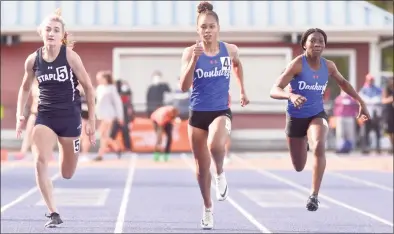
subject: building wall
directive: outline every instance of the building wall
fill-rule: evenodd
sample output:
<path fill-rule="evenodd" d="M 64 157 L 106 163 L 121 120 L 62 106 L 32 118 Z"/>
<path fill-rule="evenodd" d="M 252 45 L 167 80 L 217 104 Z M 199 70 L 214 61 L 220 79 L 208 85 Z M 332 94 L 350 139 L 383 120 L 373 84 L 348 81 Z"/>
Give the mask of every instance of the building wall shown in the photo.
<path fill-rule="evenodd" d="M 23 75 L 24 62 L 27 56 L 41 46 L 41 43 L 22 43 L 22 44 L 10 47 L 5 46 L 1 46 L 1 101 L 4 106 L 4 118 L 1 125 L 2 129 L 11 129 L 15 127 L 15 117 L 16 103 L 18 91 Z M 80 43 L 76 44 L 75 50 L 81 57 L 87 70 L 91 76 L 93 84 L 95 84 L 95 74 L 100 70 L 106 69 L 111 70 L 113 66 L 112 63 L 112 57 L 113 49 L 117 47 L 182 47 L 189 46 L 190 42 L 180 43 L 146 43 L 142 42 L 138 43 L 95 43 Z M 233 129 L 248 129 L 257 128 L 276 129 L 284 127 L 285 119 L 284 113 L 236 113 L 234 118 Z M 327 48 L 334 49 L 354 49 L 357 53 L 357 59 L 356 64 L 357 68 L 356 77 L 358 78 L 357 85 L 357 89 L 361 87 L 364 77 L 368 72 L 368 68 L 369 48 L 367 43 L 360 43 L 356 44 L 329 44 Z M 240 48 L 255 47 L 265 47 L 269 48 L 282 47 L 290 47 L 293 51 L 293 56 L 300 55 L 302 51 L 299 45 L 279 43 L 242 43 L 232 42 L 237 44 Z M 133 90 L 133 83 L 131 85 Z"/>

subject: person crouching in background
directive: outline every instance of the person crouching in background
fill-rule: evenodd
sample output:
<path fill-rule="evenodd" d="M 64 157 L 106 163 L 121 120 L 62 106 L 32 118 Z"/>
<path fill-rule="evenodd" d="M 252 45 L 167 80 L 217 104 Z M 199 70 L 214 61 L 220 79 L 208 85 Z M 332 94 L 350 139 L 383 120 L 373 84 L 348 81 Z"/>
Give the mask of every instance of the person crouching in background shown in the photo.
<path fill-rule="evenodd" d="M 171 148 L 172 138 L 173 122 L 178 123 L 180 122 L 180 118 L 178 116 L 180 111 L 176 107 L 172 106 L 164 106 L 160 107 L 151 114 L 150 118 L 153 122 L 156 135 L 156 142 L 154 152 L 154 161 L 158 161 L 162 155 L 161 142 L 162 144 L 162 135 L 163 130 L 167 138 L 166 145 L 164 151 L 164 161 L 168 161 L 169 156 Z"/>

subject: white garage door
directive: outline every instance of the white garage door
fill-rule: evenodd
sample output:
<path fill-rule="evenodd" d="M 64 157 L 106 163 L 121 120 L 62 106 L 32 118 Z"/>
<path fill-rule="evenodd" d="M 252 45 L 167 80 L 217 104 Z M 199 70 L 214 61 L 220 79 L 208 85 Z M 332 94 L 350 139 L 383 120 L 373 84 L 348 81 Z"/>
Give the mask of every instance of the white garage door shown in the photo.
<path fill-rule="evenodd" d="M 275 48 L 271 49 L 263 48 L 240 48 L 241 57 L 243 64 L 246 90 L 251 103 L 247 108 L 241 108 L 239 102 L 239 89 L 236 81 L 233 76 L 230 83 L 230 93 L 232 97 L 232 110 L 238 112 L 271 112 L 284 111 L 285 102 L 270 99 L 269 92 L 273 84 L 292 57 L 291 49 Z M 182 48 L 148 48 L 134 49 L 116 48 L 114 51 L 114 69 L 115 77 L 128 80 L 131 86 L 133 93 L 133 102 L 137 111 L 145 111 L 147 89 L 151 81 L 151 75 L 156 70 L 160 70 L 163 75 L 163 80 L 167 81 L 172 89 L 176 88 L 178 84 L 178 79 L 180 71 Z"/>
<path fill-rule="evenodd" d="M 236 80 L 233 75 L 230 86 L 230 92 L 232 96 L 232 110 L 237 111 L 257 111 L 255 112 L 284 111 L 284 102 L 271 99 L 269 95 L 271 88 L 275 81 L 286 66 L 288 61 L 285 55 L 266 54 L 258 55 L 250 55 L 246 54 L 241 57 L 244 70 L 244 82 L 248 97 L 252 103 L 246 108 L 241 108 L 239 101 L 239 88 Z"/>

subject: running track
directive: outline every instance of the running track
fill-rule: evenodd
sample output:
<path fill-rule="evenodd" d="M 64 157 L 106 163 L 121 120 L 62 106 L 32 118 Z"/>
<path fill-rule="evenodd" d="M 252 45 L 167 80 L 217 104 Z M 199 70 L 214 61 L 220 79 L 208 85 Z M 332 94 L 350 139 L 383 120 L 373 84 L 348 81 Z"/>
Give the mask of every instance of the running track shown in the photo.
<path fill-rule="evenodd" d="M 236 155 L 231 163 L 225 166 L 230 192 L 229 198 L 223 202 L 214 201 L 215 223 L 215 230 L 206 231 L 200 230 L 199 223 L 202 212 L 202 201 L 193 170 L 194 163 L 190 155 L 174 155 L 169 162 L 153 162 L 150 155 L 127 154 L 120 161 L 112 157 L 102 162 L 81 162 L 74 177 L 70 180 L 60 179 L 56 162 L 51 163 L 50 171 L 57 193 L 56 200 L 64 222 L 58 229 L 44 229 L 46 207 L 40 205 L 41 199 L 35 185 L 33 164 L 29 161 L 22 161 L 2 163 L 1 182 L 1 233 L 8 233 L 131 233 L 210 233 L 282 233 L 286 232 L 349 233 L 393 233 L 393 186 L 392 157 L 346 158 L 328 157 L 328 164 L 320 195 L 321 207 L 317 212 L 306 212 L 305 205 L 311 181 L 310 164 L 301 174 L 291 170 L 291 164 L 286 154 L 269 157 L 269 153 L 244 153 Z"/>

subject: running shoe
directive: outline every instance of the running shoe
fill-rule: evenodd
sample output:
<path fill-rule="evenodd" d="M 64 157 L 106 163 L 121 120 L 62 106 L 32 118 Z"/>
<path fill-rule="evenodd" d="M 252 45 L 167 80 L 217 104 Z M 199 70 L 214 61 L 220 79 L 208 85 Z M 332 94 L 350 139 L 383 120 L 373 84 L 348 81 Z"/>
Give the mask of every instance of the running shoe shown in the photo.
<path fill-rule="evenodd" d="M 226 179 L 225 174 L 223 171 L 221 174 L 216 176 L 215 181 L 216 179 L 216 197 L 218 201 L 222 201 L 226 200 L 229 191 L 228 186 Z"/>
<path fill-rule="evenodd" d="M 54 228 L 63 223 L 63 221 L 61 219 L 59 214 L 55 212 L 52 213 L 48 215 L 45 216 L 50 219 L 45 225 L 46 228 Z"/>
<path fill-rule="evenodd" d="M 316 211 L 319 207 L 319 203 L 320 203 L 318 199 L 317 195 L 311 195 L 308 199 L 306 206 L 306 207 L 308 211 Z"/>
<path fill-rule="evenodd" d="M 204 207 L 201 221 L 201 225 L 202 229 L 207 230 L 208 230 L 212 229 L 214 224 L 213 213 L 213 208 L 206 208 Z"/>

